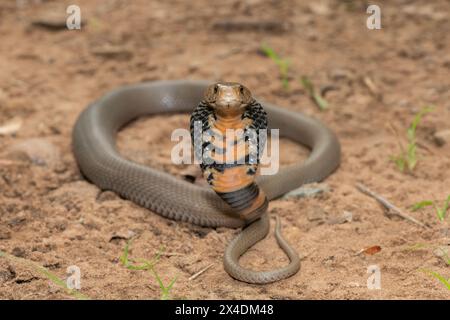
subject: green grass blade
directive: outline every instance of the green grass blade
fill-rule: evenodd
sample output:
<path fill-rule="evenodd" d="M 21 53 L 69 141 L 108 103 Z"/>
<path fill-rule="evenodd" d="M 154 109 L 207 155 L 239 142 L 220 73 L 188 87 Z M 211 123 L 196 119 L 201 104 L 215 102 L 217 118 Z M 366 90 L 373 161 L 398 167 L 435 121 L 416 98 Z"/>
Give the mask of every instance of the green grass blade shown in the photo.
<path fill-rule="evenodd" d="M 177 279 L 177 276 L 175 276 L 171 282 L 169 284 L 167 288 L 169 290 L 171 290 Z"/>
<path fill-rule="evenodd" d="M 449 209 L 450 203 L 450 195 L 449 195 L 446 200 L 442 209 L 442 214 L 441 212 L 442 218 L 441 220 L 444 220 L 448 209 Z"/>
<path fill-rule="evenodd" d="M 318 106 L 321 111 L 326 110 L 328 107 L 328 102 L 317 92 L 316 91 L 313 84 L 310 79 L 306 76 L 301 76 L 300 81 L 303 87 L 307 93 L 312 99 L 317 106 Z"/>
<path fill-rule="evenodd" d="M 271 47 L 270 47 L 266 44 L 262 44 L 261 49 L 264 54 L 278 64 L 281 59 L 280 58 Z"/>
<path fill-rule="evenodd" d="M 418 162 L 417 157 L 416 132 L 417 127 L 419 124 L 423 116 L 428 113 L 433 111 L 435 107 L 429 107 L 427 106 L 417 113 L 414 118 L 407 130 L 408 147 L 406 151 L 402 150 L 401 154 L 392 158 L 399 170 L 403 172 L 405 168 L 408 168 L 409 172 L 412 172 L 415 168 Z"/>
<path fill-rule="evenodd" d="M 66 282 L 61 279 L 55 274 L 51 272 L 51 271 L 44 267 L 39 265 L 33 261 L 22 258 L 17 257 L 4 252 L 0 251 L 0 256 L 10 260 L 15 261 L 24 265 L 30 267 L 34 269 L 48 279 L 53 283 L 58 286 L 62 288 L 70 295 L 74 297 L 79 300 L 89 300 L 90 298 L 86 295 L 82 294 L 82 293 L 75 289 L 71 289 L 68 287 Z"/>
<path fill-rule="evenodd" d="M 444 220 L 445 216 L 445 212 L 440 208 L 436 208 L 436 213 L 437 215 L 439 220 L 442 221 Z"/>
<path fill-rule="evenodd" d="M 399 171 L 404 172 L 406 166 L 406 162 L 402 154 L 397 156 L 392 156 L 390 157 L 391 161 L 393 161 L 399 170 Z"/>
<path fill-rule="evenodd" d="M 129 255 L 129 247 L 131 246 L 132 240 L 131 238 L 126 244 L 124 248 L 123 253 L 119 259 L 119 260 L 124 266 L 128 267 L 130 264 L 128 257 Z"/>
<path fill-rule="evenodd" d="M 314 93 L 313 97 L 316 104 L 322 111 L 327 109 L 328 107 L 328 103 L 320 94 L 316 93 Z"/>
<path fill-rule="evenodd" d="M 407 161 L 408 169 L 411 173 L 413 171 L 416 166 L 417 162 L 417 157 L 416 152 L 417 148 L 415 142 L 416 141 L 411 141 L 408 145 Z"/>
<path fill-rule="evenodd" d="M 170 292 L 177 279 L 177 277 L 174 277 L 167 287 L 164 284 L 158 273 L 157 274 L 156 270 L 152 269 L 152 272 L 158 283 L 161 291 L 161 300 L 166 300 L 170 299 Z"/>
<path fill-rule="evenodd" d="M 287 90 L 288 88 L 289 90 L 289 81 L 288 77 L 289 61 L 285 59 L 283 59 L 270 47 L 266 44 L 262 44 L 261 47 L 261 52 L 268 57 L 278 66 L 281 79 L 283 88 Z"/>
<path fill-rule="evenodd" d="M 413 205 L 414 206 L 410 209 L 413 211 L 416 211 L 425 207 L 431 206 L 435 203 L 433 201 L 429 200 L 426 200 L 419 202 Z"/>
<path fill-rule="evenodd" d="M 282 80 L 282 85 L 283 89 L 288 90 L 289 88 L 289 81 L 287 77 L 287 74 L 283 74 L 282 72 L 282 77 L 281 82 Z"/>
<path fill-rule="evenodd" d="M 160 277 L 157 272 L 153 269 L 151 269 L 152 272 L 157 281 L 160 288 L 163 292 L 166 290 L 166 289 Z"/>
<path fill-rule="evenodd" d="M 156 264 L 159 260 L 161 256 L 164 251 L 164 247 L 161 246 L 157 253 L 151 260 L 143 259 L 138 259 L 134 260 L 137 264 L 132 264 L 130 259 L 128 258 L 131 239 L 125 246 L 122 256 L 121 255 L 120 260 L 125 267 L 130 270 L 137 270 L 141 271 L 143 270 L 147 271 L 154 276 L 160 288 L 161 292 L 161 299 L 164 300 L 170 299 L 170 292 L 177 278 L 175 277 L 166 288 L 161 278 L 154 268 Z"/>
<path fill-rule="evenodd" d="M 416 129 L 418 125 L 421 121 L 424 115 L 433 111 L 434 109 L 434 107 L 426 106 L 418 113 L 416 115 L 408 131 L 408 137 L 410 133 L 411 134 L 413 138 L 414 137 Z"/>
<path fill-rule="evenodd" d="M 306 91 L 307 91 L 308 95 L 312 96 L 314 90 L 313 85 L 309 78 L 306 76 L 302 76 L 300 79 L 302 85 Z"/>
<path fill-rule="evenodd" d="M 450 284 L 449 279 L 445 279 L 445 277 L 444 277 L 438 273 L 427 269 L 421 269 L 421 271 L 433 277 L 438 280 L 449 290 L 450 290 Z"/>

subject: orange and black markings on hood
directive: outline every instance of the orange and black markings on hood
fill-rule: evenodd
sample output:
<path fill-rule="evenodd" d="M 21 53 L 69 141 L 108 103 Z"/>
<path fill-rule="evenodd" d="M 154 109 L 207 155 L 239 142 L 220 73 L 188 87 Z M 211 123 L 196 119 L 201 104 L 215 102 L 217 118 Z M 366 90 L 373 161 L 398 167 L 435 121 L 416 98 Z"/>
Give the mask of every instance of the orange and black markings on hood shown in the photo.
<path fill-rule="evenodd" d="M 230 113 L 218 112 L 206 102 L 202 102 L 194 111 L 191 117 L 191 134 L 194 142 L 194 121 L 202 121 L 202 132 L 211 130 L 218 139 L 202 140 L 201 147 L 203 153 L 207 155 L 209 161 L 200 165 L 204 176 L 215 192 L 234 209 L 239 217 L 247 221 L 251 221 L 259 217 L 267 208 L 268 202 L 264 192 L 254 183 L 259 164 L 259 156 L 263 150 L 258 150 L 256 160 L 250 155 L 249 140 L 245 138 L 247 132 L 250 128 L 257 133 L 262 129 L 267 129 L 267 116 L 261 105 L 254 101 L 239 112 Z M 226 135 L 227 129 L 243 129 L 244 135 Z M 227 158 L 235 160 L 230 162 Z"/>

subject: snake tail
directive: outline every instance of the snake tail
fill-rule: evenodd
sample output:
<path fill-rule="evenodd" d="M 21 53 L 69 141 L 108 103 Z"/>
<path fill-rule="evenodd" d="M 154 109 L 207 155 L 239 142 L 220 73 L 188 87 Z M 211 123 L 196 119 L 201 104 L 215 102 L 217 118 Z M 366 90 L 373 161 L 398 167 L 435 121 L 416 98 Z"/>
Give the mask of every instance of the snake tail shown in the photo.
<path fill-rule="evenodd" d="M 234 278 L 241 281 L 253 284 L 265 284 L 275 282 L 292 276 L 298 272 L 300 268 L 300 258 L 296 251 L 291 247 L 281 234 L 281 225 L 280 218 L 276 215 L 276 224 L 274 234 L 278 244 L 287 256 L 291 262 L 286 266 L 268 271 L 256 271 L 243 267 L 238 263 L 240 256 L 256 243 L 265 238 L 269 231 L 270 227 L 269 215 L 265 214 L 259 219 L 248 226 L 235 238 L 230 242 L 225 251 L 224 258 L 224 269 Z"/>

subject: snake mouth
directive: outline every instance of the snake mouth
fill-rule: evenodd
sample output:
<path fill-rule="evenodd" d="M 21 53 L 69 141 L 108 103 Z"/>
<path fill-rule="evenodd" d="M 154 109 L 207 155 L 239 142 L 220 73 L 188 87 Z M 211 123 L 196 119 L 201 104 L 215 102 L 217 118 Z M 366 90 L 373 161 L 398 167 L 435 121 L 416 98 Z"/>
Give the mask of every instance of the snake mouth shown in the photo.
<path fill-rule="evenodd" d="M 209 106 L 218 109 L 223 109 L 227 110 L 236 109 L 242 109 L 248 106 L 250 104 L 249 103 L 241 99 L 234 98 L 228 99 L 227 99 L 221 98 L 223 99 L 205 100 L 205 101 Z"/>
<path fill-rule="evenodd" d="M 220 108 L 228 110 L 233 109 L 240 109 L 245 107 L 247 105 L 241 100 L 234 99 L 232 100 L 220 101 L 216 101 L 212 104 L 211 105 L 217 108 Z"/>

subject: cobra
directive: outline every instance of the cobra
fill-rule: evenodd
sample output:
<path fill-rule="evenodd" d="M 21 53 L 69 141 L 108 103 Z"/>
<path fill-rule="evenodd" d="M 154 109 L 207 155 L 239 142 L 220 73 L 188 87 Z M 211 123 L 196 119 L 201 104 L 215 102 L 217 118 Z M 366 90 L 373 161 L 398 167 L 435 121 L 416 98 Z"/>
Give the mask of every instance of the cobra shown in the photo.
<path fill-rule="evenodd" d="M 276 216 L 275 236 L 278 243 L 290 260 L 288 266 L 266 271 L 256 271 L 245 268 L 239 264 L 239 257 L 269 233 L 270 222 L 267 212 L 267 202 L 307 183 L 323 180 L 337 168 L 340 162 L 340 144 L 335 134 L 320 122 L 303 114 L 287 110 L 269 103 L 263 102 L 270 128 L 280 128 L 280 135 L 311 148 L 310 156 L 305 160 L 280 169 L 275 175 L 252 177 L 251 183 L 255 183 L 262 197 L 256 202 L 239 192 L 230 199 L 247 199 L 255 205 L 246 206 L 244 212 L 224 201 L 230 193 L 228 189 L 220 195 L 210 188 L 201 187 L 179 179 L 169 174 L 131 161 L 123 157 L 116 149 L 115 138 L 117 131 L 132 120 L 145 115 L 178 112 L 192 112 L 201 100 L 211 107 L 211 89 L 214 94 L 215 87 L 205 81 L 176 80 L 174 81 L 159 81 L 126 86 L 116 89 L 88 106 L 81 114 L 75 124 L 73 132 L 73 151 L 80 169 L 86 178 L 103 190 L 110 190 L 164 217 L 207 227 L 243 228 L 241 233 L 229 243 L 225 251 L 224 258 L 224 268 L 233 278 L 249 283 L 262 284 L 277 281 L 292 276 L 300 269 L 300 260 L 296 252 L 281 235 L 280 219 Z M 241 100 L 246 97 L 250 101 L 254 100 L 247 88 L 241 91 L 239 84 L 221 83 L 226 89 L 235 90 L 236 97 L 224 95 L 244 109 L 252 104 Z M 214 104 L 219 108 L 224 102 L 215 100 Z M 246 125 L 251 124 L 251 118 Z"/>

